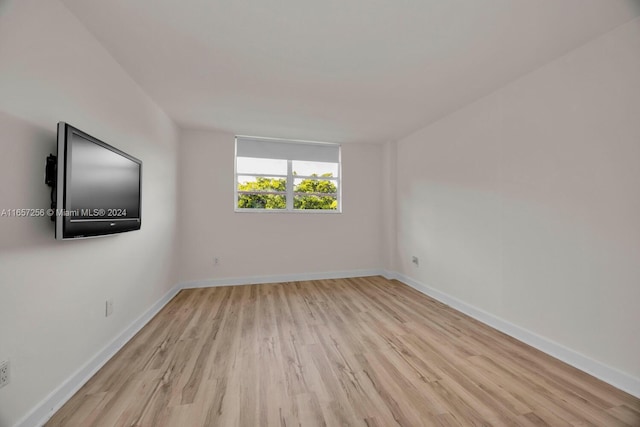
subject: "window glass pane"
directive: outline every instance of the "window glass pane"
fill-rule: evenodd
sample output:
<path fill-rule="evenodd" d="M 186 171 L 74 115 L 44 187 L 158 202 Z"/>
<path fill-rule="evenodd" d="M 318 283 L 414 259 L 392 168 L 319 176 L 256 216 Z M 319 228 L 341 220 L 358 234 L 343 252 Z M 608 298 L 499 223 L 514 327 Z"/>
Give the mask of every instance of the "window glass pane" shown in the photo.
<path fill-rule="evenodd" d="M 270 177 L 258 177 L 238 175 L 238 184 L 237 182 L 238 194 L 237 207 L 243 209 L 286 209 L 286 198 L 285 194 L 278 194 L 286 192 L 286 178 Z"/>
<path fill-rule="evenodd" d="M 294 209 L 301 210 L 306 210 L 310 209 L 317 210 L 337 210 L 338 206 L 337 196 L 338 192 L 337 181 L 333 180 L 311 179 L 306 179 L 296 178 L 294 181 Z"/>
<path fill-rule="evenodd" d="M 246 175 L 238 175 L 237 187 L 238 191 L 259 192 L 269 192 L 273 191 L 282 192 L 286 192 L 286 178 L 274 177 L 257 177 Z"/>
<path fill-rule="evenodd" d="M 319 176 L 327 176 L 338 177 L 338 163 L 317 162 L 307 161 L 302 161 L 292 160 L 293 175 L 312 176 L 316 175 Z"/>
<path fill-rule="evenodd" d="M 337 195 L 331 196 L 303 195 L 294 195 L 294 209 L 299 210 L 307 210 L 311 209 L 316 210 L 337 210 L 338 206 Z"/>
<path fill-rule="evenodd" d="M 241 209 L 265 209 L 270 210 L 272 209 L 277 210 L 282 209 L 282 210 L 286 209 L 286 196 L 277 194 L 238 194 L 237 207 Z"/>
<path fill-rule="evenodd" d="M 249 158 L 251 157 L 237 157 L 237 174 L 244 174 L 287 175 L 287 160 L 277 159 Z"/>
<path fill-rule="evenodd" d="M 300 193 L 324 193 L 337 194 L 338 190 L 336 180 L 308 179 L 294 178 L 294 192 L 298 195 L 302 196 L 305 194 L 297 194 Z"/>

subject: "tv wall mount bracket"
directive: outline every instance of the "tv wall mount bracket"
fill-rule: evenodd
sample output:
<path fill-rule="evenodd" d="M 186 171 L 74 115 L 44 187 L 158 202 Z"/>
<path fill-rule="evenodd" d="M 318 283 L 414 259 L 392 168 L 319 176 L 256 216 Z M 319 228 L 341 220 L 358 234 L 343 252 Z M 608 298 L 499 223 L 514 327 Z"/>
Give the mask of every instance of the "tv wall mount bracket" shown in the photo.
<path fill-rule="evenodd" d="M 51 188 L 51 209 L 56 210 L 56 198 L 57 176 L 57 156 L 51 154 L 46 158 L 45 167 L 45 184 Z M 50 217 L 51 221 L 55 221 L 55 214 Z"/>

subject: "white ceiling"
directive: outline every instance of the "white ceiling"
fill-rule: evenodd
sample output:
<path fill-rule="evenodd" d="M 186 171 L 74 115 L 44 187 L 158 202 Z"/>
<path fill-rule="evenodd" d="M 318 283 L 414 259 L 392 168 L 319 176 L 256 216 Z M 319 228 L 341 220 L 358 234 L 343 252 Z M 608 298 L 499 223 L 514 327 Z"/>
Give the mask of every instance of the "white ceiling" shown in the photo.
<path fill-rule="evenodd" d="M 134 79 L 182 127 L 220 129 L 239 134 L 344 142 L 382 142 L 397 139 L 487 94 L 640 14 L 640 0 L 206 0 L 62 0 Z"/>

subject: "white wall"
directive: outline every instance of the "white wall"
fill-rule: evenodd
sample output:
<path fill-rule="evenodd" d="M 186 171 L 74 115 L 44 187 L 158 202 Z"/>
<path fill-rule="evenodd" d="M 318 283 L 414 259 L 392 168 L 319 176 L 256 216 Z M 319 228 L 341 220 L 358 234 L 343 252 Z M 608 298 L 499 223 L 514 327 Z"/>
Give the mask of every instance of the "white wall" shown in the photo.
<path fill-rule="evenodd" d="M 253 213 L 234 213 L 234 135 L 220 132 L 185 131 L 180 134 L 180 195 L 179 230 L 181 241 L 179 254 L 181 282 L 197 281 L 213 279 L 348 271 L 367 269 L 379 269 L 381 264 L 382 190 L 382 146 L 363 144 L 344 145 L 342 149 L 343 179 L 343 214 Z M 213 257 L 220 257 L 219 266 L 213 264 Z"/>
<path fill-rule="evenodd" d="M 75 371 L 88 361 L 170 289 L 174 282 L 172 252 L 175 235 L 177 154 L 176 149 L 177 132 L 172 123 L 150 100 L 64 6 L 55 0 L 21 0 L 2 3 L 0 14 L 0 208 L 49 208 L 49 190 L 42 181 L 45 156 L 55 151 L 56 121 L 66 121 L 143 160 L 143 209 L 142 230 L 117 236 L 79 241 L 55 242 L 53 226 L 49 219 L 0 217 L 0 360 L 11 359 L 11 383 L 0 391 L 0 426 L 14 425 Z M 115 311 L 112 317 L 104 318 L 104 305 L 107 298 L 114 298 Z"/>
<path fill-rule="evenodd" d="M 383 216 L 382 237 L 382 268 L 389 272 L 393 271 L 397 263 L 396 239 L 397 211 L 396 207 L 398 203 L 396 185 L 397 187 L 397 143 L 392 141 L 383 144 L 383 165 L 382 170 L 383 182 L 382 187 L 383 191 L 382 198 L 383 205 L 382 212 Z"/>
<path fill-rule="evenodd" d="M 397 159 L 397 270 L 409 277 L 631 376 L 640 379 L 640 125 L 640 20 L 636 20 L 572 52 L 483 99 L 398 142 Z M 420 267 L 412 266 L 410 256 L 420 257 Z"/>

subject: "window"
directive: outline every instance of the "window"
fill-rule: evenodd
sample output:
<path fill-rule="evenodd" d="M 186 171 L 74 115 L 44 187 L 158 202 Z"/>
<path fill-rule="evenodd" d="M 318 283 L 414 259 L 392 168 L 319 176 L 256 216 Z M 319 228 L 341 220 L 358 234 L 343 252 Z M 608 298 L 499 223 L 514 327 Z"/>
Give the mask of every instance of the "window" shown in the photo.
<path fill-rule="evenodd" d="M 236 136 L 235 191 L 235 211 L 309 212 L 341 212 L 340 169 L 340 145 L 331 143 L 319 143 Z"/>

